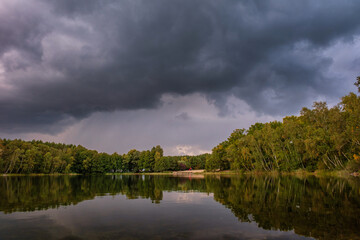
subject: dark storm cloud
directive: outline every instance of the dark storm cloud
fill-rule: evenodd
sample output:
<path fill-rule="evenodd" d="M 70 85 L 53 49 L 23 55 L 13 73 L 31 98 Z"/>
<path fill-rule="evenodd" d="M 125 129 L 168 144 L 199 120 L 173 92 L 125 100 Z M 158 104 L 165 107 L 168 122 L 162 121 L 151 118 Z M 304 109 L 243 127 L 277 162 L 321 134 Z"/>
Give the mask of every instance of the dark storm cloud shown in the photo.
<path fill-rule="evenodd" d="M 88 116 L 93 112 L 148 108 L 159 106 L 161 94 L 170 93 L 185 95 L 199 91 L 221 108 L 230 94 L 246 101 L 255 111 L 273 114 L 296 112 L 300 106 L 317 96 L 339 96 L 337 82 L 326 74 L 332 60 L 323 56 L 322 51 L 338 41 L 351 41 L 360 32 L 360 4 L 357 0 L 337 1 L 259 1 L 175 0 L 69 1 L 26 1 L 28 5 L 21 1 L 8 0 L 0 4 L 0 124 L 1 131 L 34 131 L 53 132 L 60 131 L 61 127 Z"/>

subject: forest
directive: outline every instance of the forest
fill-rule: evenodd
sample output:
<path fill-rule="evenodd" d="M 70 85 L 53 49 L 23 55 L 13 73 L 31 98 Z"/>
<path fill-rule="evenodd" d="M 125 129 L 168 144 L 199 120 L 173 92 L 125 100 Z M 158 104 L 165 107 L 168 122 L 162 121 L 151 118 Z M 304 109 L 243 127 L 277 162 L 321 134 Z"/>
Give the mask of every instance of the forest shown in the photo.
<path fill-rule="evenodd" d="M 31 141 L 0 139 L 0 173 L 4 174 L 51 173 L 75 173 L 86 174 L 126 172 L 157 172 L 193 169 L 205 169 L 209 171 L 219 170 L 262 171 L 294 171 L 299 169 L 308 171 L 323 170 L 340 170 L 359 171 L 360 167 L 360 97 L 354 93 L 350 93 L 341 99 L 340 103 L 330 108 L 323 102 L 315 102 L 312 109 L 303 108 L 298 116 L 290 116 L 283 118 L 282 122 L 256 123 L 247 129 L 236 129 L 227 140 L 214 147 L 211 154 L 204 154 L 197 156 L 164 156 L 162 148 L 158 145 L 150 150 L 140 151 L 133 149 L 125 154 L 109 154 L 87 149 L 80 145 L 71 145 L 38 141 Z M 360 76 L 355 83 L 360 94 Z"/>
<path fill-rule="evenodd" d="M 29 141 L 0 139 L 0 173 L 7 174 L 16 174 L 39 173 L 47 174 L 52 173 L 68 173 L 95 174 L 123 172 L 153 172 L 172 171 L 190 169 L 204 169 L 207 154 L 196 156 L 163 156 L 163 149 L 159 146 L 154 147 L 150 150 L 144 151 L 140 151 L 133 149 L 126 154 L 121 155 L 117 153 L 110 154 L 104 153 L 99 153 L 94 150 L 90 150 L 80 145 L 79 146 L 37 141 Z"/>
<path fill-rule="evenodd" d="M 247 129 L 236 129 L 227 140 L 221 143 L 213 149 L 211 157 L 207 159 L 206 166 L 207 170 L 219 169 L 224 170 L 229 169 L 249 171 L 255 170 L 266 171 L 292 171 L 300 169 L 309 171 L 322 170 L 340 170 L 359 171 L 360 167 L 360 97 L 354 93 L 351 93 L 341 98 L 341 102 L 329 109 L 326 102 L 315 102 L 312 109 L 304 108 L 301 111 L 299 116 L 290 116 L 283 118 L 282 122 L 277 121 L 266 123 L 256 123 Z M 355 84 L 360 92 L 360 76 Z"/>

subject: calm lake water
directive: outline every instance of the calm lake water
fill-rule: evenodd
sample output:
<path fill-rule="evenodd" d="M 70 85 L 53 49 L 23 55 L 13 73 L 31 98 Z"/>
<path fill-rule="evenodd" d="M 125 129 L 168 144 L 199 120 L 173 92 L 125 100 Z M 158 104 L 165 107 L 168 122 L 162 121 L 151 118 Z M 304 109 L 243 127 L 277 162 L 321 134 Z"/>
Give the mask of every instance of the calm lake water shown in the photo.
<path fill-rule="evenodd" d="M 15 239 L 132 239 L 360 239 L 360 180 L 355 178 L 346 179 L 309 177 L 305 178 L 291 177 L 248 177 L 240 176 L 224 177 L 207 176 L 185 177 L 126 175 L 122 176 L 82 176 L 0 177 L 0 240 Z"/>

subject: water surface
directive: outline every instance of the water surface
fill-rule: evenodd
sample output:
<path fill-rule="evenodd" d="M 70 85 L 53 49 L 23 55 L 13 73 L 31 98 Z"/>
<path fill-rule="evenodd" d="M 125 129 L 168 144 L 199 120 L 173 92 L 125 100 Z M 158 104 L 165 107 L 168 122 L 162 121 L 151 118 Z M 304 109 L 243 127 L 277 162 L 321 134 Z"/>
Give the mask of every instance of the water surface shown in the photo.
<path fill-rule="evenodd" d="M 355 178 L 346 179 L 309 177 L 301 178 L 288 176 L 284 177 L 246 176 L 219 177 L 209 176 L 192 178 L 186 177 L 125 175 L 121 176 L 41 176 L 0 177 L 0 239 L 166 239 L 360 239 L 360 181 Z"/>

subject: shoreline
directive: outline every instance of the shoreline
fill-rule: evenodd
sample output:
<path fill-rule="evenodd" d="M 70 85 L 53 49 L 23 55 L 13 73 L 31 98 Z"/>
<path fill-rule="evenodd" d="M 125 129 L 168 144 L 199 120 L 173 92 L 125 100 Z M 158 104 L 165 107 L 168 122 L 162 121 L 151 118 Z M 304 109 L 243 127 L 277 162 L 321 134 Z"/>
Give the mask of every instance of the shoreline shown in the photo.
<path fill-rule="evenodd" d="M 329 171 L 325 170 L 319 170 L 312 172 L 307 171 L 303 170 L 289 171 L 291 172 L 281 171 L 247 171 L 229 170 L 225 170 L 223 171 L 205 172 L 202 174 L 211 175 L 256 175 L 278 176 L 282 175 L 287 176 L 287 175 L 294 176 L 306 176 L 327 177 L 351 177 L 349 176 L 359 177 L 360 173 L 347 171 L 348 170 L 333 170 Z"/>
<path fill-rule="evenodd" d="M 356 172 L 352 172 L 345 170 L 336 170 L 332 171 L 318 170 L 314 172 L 310 172 L 303 170 L 298 170 L 289 172 L 269 171 L 241 171 L 235 170 L 213 171 L 207 171 L 203 169 L 198 170 L 176 171 L 158 172 L 130 173 L 116 173 L 94 174 L 68 173 L 53 173 L 47 174 L 41 173 L 19 174 L 0 174 L 0 176 L 4 177 L 19 176 L 61 176 L 98 175 L 156 175 L 173 176 L 177 176 L 184 177 L 182 176 L 207 175 L 237 175 L 260 176 L 305 176 L 328 177 L 340 177 L 344 178 L 353 177 L 360 177 L 360 173 Z"/>

